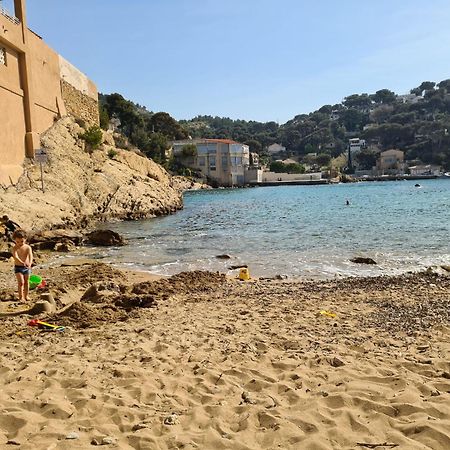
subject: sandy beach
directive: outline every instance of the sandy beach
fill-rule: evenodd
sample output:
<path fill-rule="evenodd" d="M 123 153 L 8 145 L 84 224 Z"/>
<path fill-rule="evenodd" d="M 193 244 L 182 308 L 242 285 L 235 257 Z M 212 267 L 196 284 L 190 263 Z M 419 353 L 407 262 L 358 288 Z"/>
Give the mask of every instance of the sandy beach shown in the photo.
<path fill-rule="evenodd" d="M 96 445 L 124 449 L 450 449 L 450 277 L 431 273 L 407 274 L 399 277 L 355 278 L 322 282 L 291 282 L 287 280 L 259 280 L 241 282 L 217 273 L 193 272 L 158 280 L 141 273 L 130 273 L 89 261 L 84 264 L 41 270 L 57 303 L 58 312 L 38 317 L 66 327 L 64 332 L 46 332 L 27 326 L 30 315 L 2 317 L 0 353 L 0 447 L 28 449 L 86 449 Z M 0 263 L 1 313 L 25 309 L 13 300 L 14 280 L 9 263 Z M 39 299 L 39 293 L 33 292 L 33 300 Z"/>

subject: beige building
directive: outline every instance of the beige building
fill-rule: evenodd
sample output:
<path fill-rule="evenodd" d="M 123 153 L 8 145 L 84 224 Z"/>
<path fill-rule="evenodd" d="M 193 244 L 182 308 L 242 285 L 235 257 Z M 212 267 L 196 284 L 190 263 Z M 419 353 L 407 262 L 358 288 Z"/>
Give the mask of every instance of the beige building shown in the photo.
<path fill-rule="evenodd" d="M 69 113 L 89 123 L 98 123 L 98 99 L 96 86 L 80 71 L 46 45 L 42 38 L 27 27 L 25 7 L 25 0 L 14 0 L 14 11 L 7 11 L 0 7 L 0 180 L 0 185 L 8 185 L 16 182 L 23 172 L 23 165 L 25 158 L 33 158 L 36 150 L 40 148 L 40 134 L 51 126 L 56 119 Z"/>
<path fill-rule="evenodd" d="M 380 153 L 380 157 L 377 161 L 377 170 L 379 175 L 396 174 L 403 174 L 405 169 L 404 158 L 404 152 L 399 150 L 391 149 Z"/>
<path fill-rule="evenodd" d="M 241 186 L 247 183 L 246 172 L 250 164 L 250 154 L 248 146 L 228 139 L 192 139 L 194 140 L 178 141 L 174 142 L 172 148 L 174 157 L 182 159 L 184 165 L 198 170 L 204 175 L 215 181 L 221 186 Z M 191 145 L 195 145 L 196 151 L 194 152 L 188 151 Z"/>

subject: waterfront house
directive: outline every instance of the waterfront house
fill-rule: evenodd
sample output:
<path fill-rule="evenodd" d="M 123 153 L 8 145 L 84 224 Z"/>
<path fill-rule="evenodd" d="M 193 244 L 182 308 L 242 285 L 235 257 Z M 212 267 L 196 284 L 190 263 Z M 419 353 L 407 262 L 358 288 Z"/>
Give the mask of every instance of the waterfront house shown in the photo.
<path fill-rule="evenodd" d="M 206 177 L 211 180 L 215 181 L 218 185 L 227 187 L 234 186 L 242 186 L 248 182 L 245 172 L 249 169 L 250 163 L 250 154 L 248 146 L 229 139 L 191 139 L 193 140 L 175 141 L 172 147 L 174 157 L 181 161 L 183 165 L 199 171 Z M 258 177 L 258 169 L 256 168 L 255 176 Z"/>
<path fill-rule="evenodd" d="M 441 176 L 442 172 L 442 170 L 441 166 L 430 164 L 427 165 L 423 164 L 419 164 L 421 165 L 410 166 L 409 169 L 410 175 L 415 176 L 423 176 L 427 175 L 432 176 Z"/>
<path fill-rule="evenodd" d="M 380 155 L 376 165 L 377 171 L 379 175 L 389 175 L 387 174 L 395 175 L 404 174 L 405 169 L 404 156 L 404 152 L 399 150 L 394 149 L 390 149 L 380 153 Z"/>

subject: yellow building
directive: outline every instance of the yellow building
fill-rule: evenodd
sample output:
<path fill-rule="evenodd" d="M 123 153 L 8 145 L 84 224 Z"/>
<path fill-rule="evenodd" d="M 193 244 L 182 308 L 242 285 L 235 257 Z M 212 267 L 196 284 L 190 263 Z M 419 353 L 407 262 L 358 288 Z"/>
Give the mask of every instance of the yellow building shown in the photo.
<path fill-rule="evenodd" d="M 377 161 L 377 170 L 380 175 L 393 174 L 403 174 L 405 169 L 404 158 L 404 152 L 399 150 L 391 149 L 380 153 L 380 157 Z"/>
<path fill-rule="evenodd" d="M 14 12 L 7 11 L 0 7 L 0 185 L 7 185 L 15 183 L 23 172 L 23 164 L 26 157 L 33 158 L 36 150 L 40 148 L 40 140 L 39 135 L 51 126 L 55 120 L 69 113 L 89 123 L 98 123 L 98 98 L 96 86 L 81 72 L 45 44 L 42 38 L 28 28 L 26 23 L 25 0 L 14 0 Z"/>

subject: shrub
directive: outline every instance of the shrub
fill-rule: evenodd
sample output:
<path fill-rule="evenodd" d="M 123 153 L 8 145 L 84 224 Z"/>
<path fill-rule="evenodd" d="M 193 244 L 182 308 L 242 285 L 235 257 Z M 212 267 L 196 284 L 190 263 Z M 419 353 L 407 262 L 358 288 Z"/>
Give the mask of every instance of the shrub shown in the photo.
<path fill-rule="evenodd" d="M 97 126 L 95 125 L 88 128 L 85 133 L 81 134 L 80 133 L 80 138 L 84 139 L 91 149 L 93 150 L 99 147 L 99 146 L 102 142 L 103 138 L 102 130 Z"/>
<path fill-rule="evenodd" d="M 108 157 L 111 159 L 115 158 L 118 154 L 119 153 L 115 150 L 111 148 L 111 149 L 108 150 Z"/>
<path fill-rule="evenodd" d="M 182 152 L 181 152 L 183 157 L 193 157 L 197 156 L 197 148 L 195 144 L 187 144 L 182 147 Z"/>

